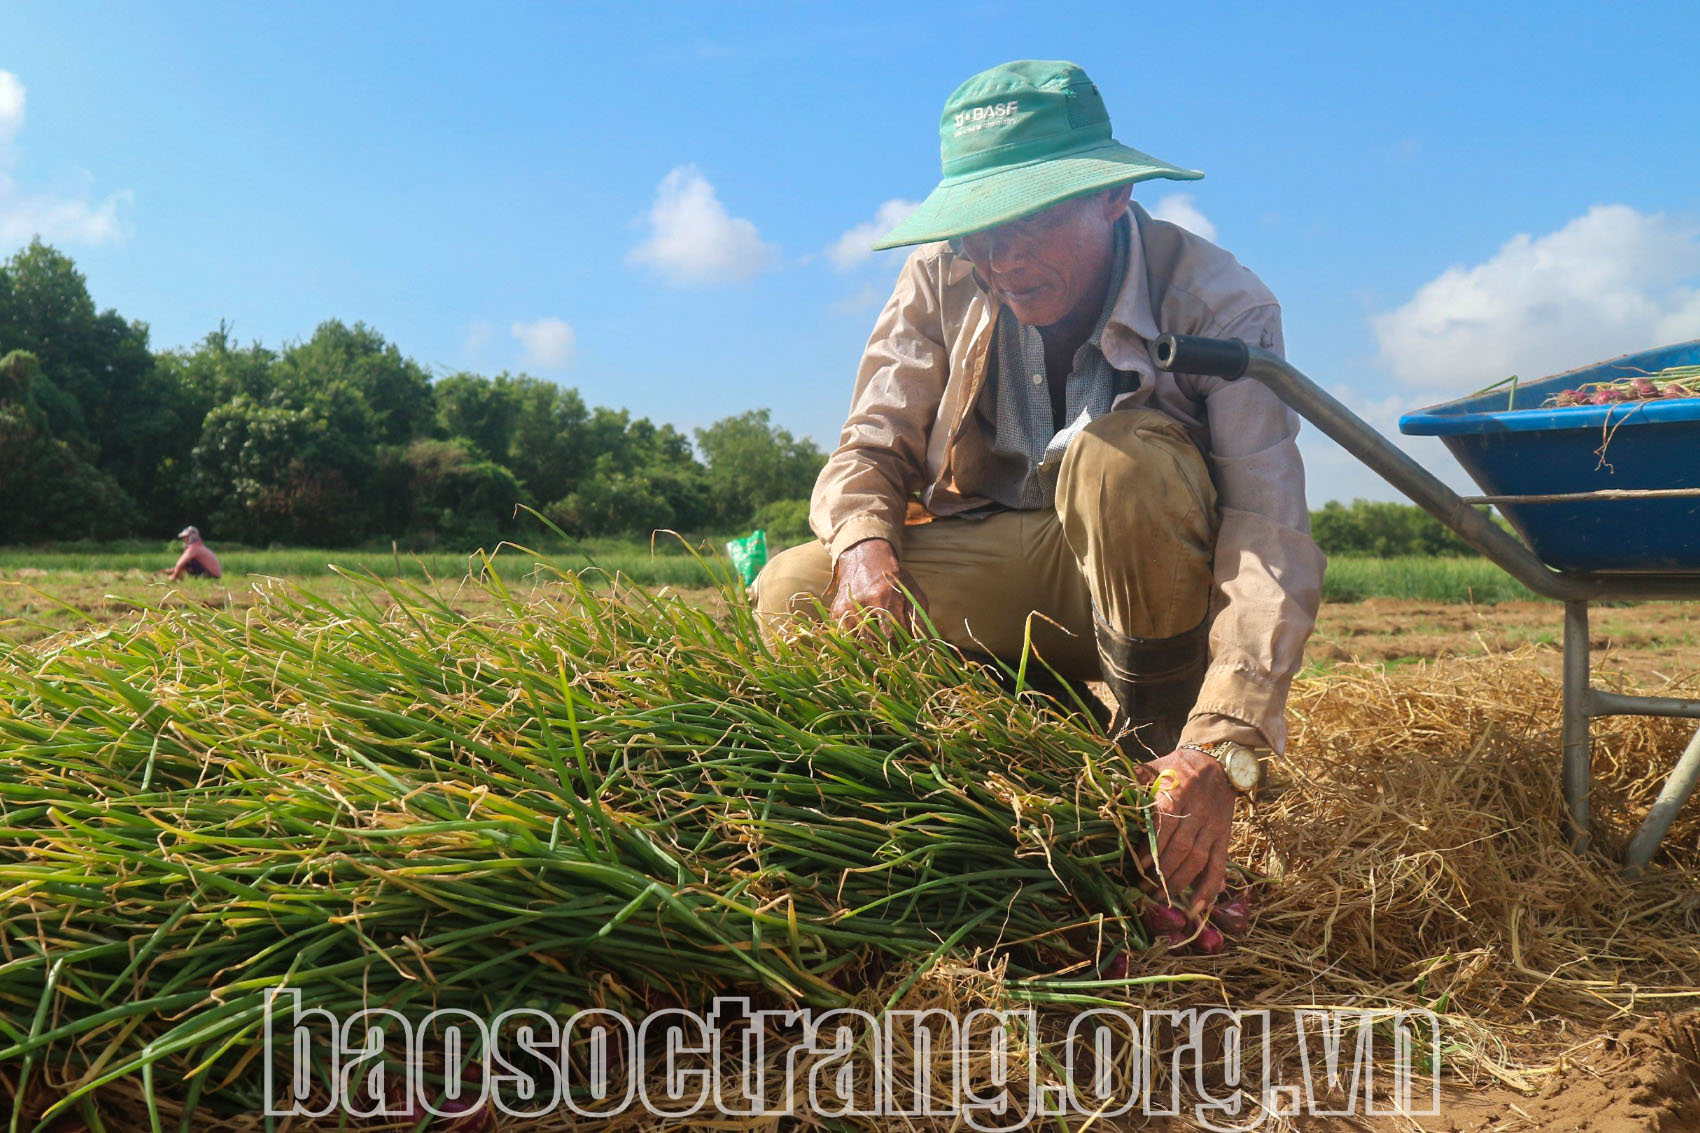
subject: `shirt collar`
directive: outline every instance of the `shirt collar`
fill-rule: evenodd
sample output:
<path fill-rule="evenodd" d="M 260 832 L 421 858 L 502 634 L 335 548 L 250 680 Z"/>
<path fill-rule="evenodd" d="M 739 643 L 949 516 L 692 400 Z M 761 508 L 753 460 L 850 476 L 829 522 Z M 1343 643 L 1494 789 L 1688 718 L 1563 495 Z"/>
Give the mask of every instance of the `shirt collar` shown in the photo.
<path fill-rule="evenodd" d="M 1128 213 L 1123 217 L 1127 239 L 1125 270 L 1106 324 L 1101 324 L 1101 330 L 1110 340 L 1112 348 L 1120 347 L 1127 353 L 1133 346 L 1127 336 L 1137 337 L 1147 343 L 1154 341 L 1160 333 L 1151 309 L 1150 297 L 1141 226 L 1148 217 L 1138 203 L 1130 203 Z"/>
<path fill-rule="evenodd" d="M 1101 340 L 1107 326 L 1114 317 L 1128 273 L 1130 253 L 1130 220 L 1126 214 L 1116 222 L 1113 231 L 1114 245 L 1110 277 L 1107 285 L 1105 301 L 1087 342 L 1102 351 Z"/>

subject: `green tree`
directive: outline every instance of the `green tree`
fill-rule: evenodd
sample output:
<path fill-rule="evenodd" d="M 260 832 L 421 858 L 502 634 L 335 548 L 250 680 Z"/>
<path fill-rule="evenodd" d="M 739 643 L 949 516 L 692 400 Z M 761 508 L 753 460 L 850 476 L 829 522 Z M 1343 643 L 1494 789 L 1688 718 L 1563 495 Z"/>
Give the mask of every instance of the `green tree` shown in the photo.
<path fill-rule="evenodd" d="M 257 401 L 264 401 L 277 385 L 274 369 L 280 356 L 256 341 L 244 346 L 235 343 L 229 323 L 222 323 L 218 329 L 209 333 L 192 349 L 160 352 L 156 357 L 156 366 L 182 398 L 203 416 L 214 407 L 243 394 Z"/>
<path fill-rule="evenodd" d="M 316 391 L 302 404 L 275 393 L 263 404 L 243 394 L 210 411 L 193 454 L 192 496 L 221 535 L 255 543 L 280 542 L 320 546 L 346 544 L 374 535 L 360 490 L 370 482 L 377 464 L 370 410 L 356 392 L 345 385 L 333 385 Z"/>
<path fill-rule="evenodd" d="M 520 411 L 515 379 L 506 374 L 493 378 L 466 372 L 460 372 L 439 379 L 434 386 L 437 431 L 441 436 L 466 438 L 487 458 L 499 461 L 506 457 L 512 442 Z"/>
<path fill-rule="evenodd" d="M 475 543 L 491 546 L 516 529 L 515 504 L 531 501 L 509 468 L 486 459 L 464 437 L 445 440 L 422 438 L 409 445 L 402 456 L 407 474 L 405 496 L 414 510 L 409 525 L 414 531 L 462 544 Z"/>
<path fill-rule="evenodd" d="M 693 456 L 689 438 L 677 429 L 607 407 L 588 408 L 578 391 L 525 375 L 488 378 L 460 372 L 436 383 L 438 429 L 449 437 L 464 437 L 484 456 L 510 468 L 533 498 L 550 502 L 547 513 L 567 520 L 563 525 L 581 535 L 649 530 L 660 525 L 695 531 L 713 522 L 715 510 L 705 468 Z"/>
<path fill-rule="evenodd" d="M 335 319 L 319 324 L 310 340 L 286 348 L 278 365 L 277 385 L 294 392 L 292 400 L 299 405 L 310 401 L 309 389 L 339 383 L 357 392 L 369 409 L 374 421 L 376 442 L 387 444 L 405 444 L 430 432 L 435 410 L 429 374 L 368 325 L 358 322 L 351 327 Z"/>
<path fill-rule="evenodd" d="M 674 528 L 674 512 L 667 499 L 645 474 L 620 471 L 612 454 L 602 454 L 591 474 L 583 478 L 575 491 L 545 510 L 545 516 L 571 535 L 620 535 L 647 536 L 656 530 Z"/>
<path fill-rule="evenodd" d="M 640 473 L 651 492 L 666 503 L 670 516 L 667 522 L 656 527 L 664 526 L 683 533 L 701 533 L 716 525 L 717 520 L 712 491 L 705 468 L 693 460 L 686 463 L 674 464 L 654 463 Z"/>
<path fill-rule="evenodd" d="M 806 541 L 813 537 L 808 518 L 810 507 L 809 499 L 788 499 L 772 501 L 759 508 L 751 520 L 751 526 L 765 530 L 770 549 Z"/>
<path fill-rule="evenodd" d="M 111 538 L 122 534 L 129 515 L 129 502 L 111 476 L 92 464 L 83 444 L 55 438 L 46 412 L 36 398 L 40 382 L 39 365 L 32 353 L 14 350 L 0 357 L 0 497 L 14 504 L 0 509 L 0 544 L 50 539 Z"/>
<path fill-rule="evenodd" d="M 506 464 L 536 497 L 543 500 L 560 498 L 582 479 L 598 454 L 590 444 L 586 429 L 591 415 L 578 391 L 524 376 L 510 380 L 517 411 L 506 449 L 493 457 Z"/>
<path fill-rule="evenodd" d="M 1453 555 L 1476 555 L 1476 551 L 1444 525 L 1415 505 L 1357 499 L 1348 506 L 1332 500 L 1320 510 L 1311 513 L 1312 536 L 1322 551 L 1329 555 L 1365 555 L 1381 557 Z"/>
<path fill-rule="evenodd" d="M 697 443 L 707 461 L 709 480 L 722 522 L 743 524 L 763 505 L 778 500 L 808 497 L 826 457 L 810 440 L 796 440 L 788 431 L 771 423 L 769 409 L 760 409 L 729 417 L 696 432 Z"/>
<path fill-rule="evenodd" d="M 57 440 L 86 445 L 94 463 L 116 481 L 139 504 L 126 525 L 139 530 L 162 516 L 169 491 L 163 490 L 158 476 L 179 431 L 173 399 L 155 367 L 145 324 L 126 321 L 113 310 L 97 311 L 83 277 L 70 258 L 38 240 L 14 254 L 0 270 L 0 344 L 31 352 L 39 362 L 43 389 L 38 398 Z"/>
<path fill-rule="evenodd" d="M 273 370 L 278 354 L 256 342 L 243 346 L 234 343 L 229 325 L 222 323 L 217 330 L 209 333 L 193 348 L 162 352 L 156 355 L 156 370 L 162 382 L 162 395 L 172 409 L 173 427 L 155 475 L 158 507 L 162 513 L 154 522 L 165 527 L 167 517 L 174 517 L 177 525 L 191 521 L 198 501 L 191 488 L 194 469 L 193 452 L 202 435 L 205 420 L 214 408 L 243 395 L 255 403 L 266 404 L 275 386 Z"/>

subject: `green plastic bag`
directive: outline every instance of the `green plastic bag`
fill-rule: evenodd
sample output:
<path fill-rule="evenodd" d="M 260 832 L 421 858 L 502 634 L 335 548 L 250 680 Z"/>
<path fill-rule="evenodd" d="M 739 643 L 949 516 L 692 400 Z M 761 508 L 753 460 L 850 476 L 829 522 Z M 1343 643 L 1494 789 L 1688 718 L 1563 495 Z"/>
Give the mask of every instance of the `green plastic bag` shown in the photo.
<path fill-rule="evenodd" d="M 727 542 L 726 548 L 734 566 L 746 586 L 751 585 L 767 562 L 767 549 L 764 529 L 758 529 L 747 536 Z"/>

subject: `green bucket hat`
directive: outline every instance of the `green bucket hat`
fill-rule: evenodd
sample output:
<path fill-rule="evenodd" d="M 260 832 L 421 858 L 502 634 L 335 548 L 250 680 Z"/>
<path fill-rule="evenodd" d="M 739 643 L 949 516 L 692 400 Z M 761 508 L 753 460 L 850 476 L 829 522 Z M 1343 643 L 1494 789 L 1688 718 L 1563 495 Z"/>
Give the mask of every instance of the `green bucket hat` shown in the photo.
<path fill-rule="evenodd" d="M 1082 193 L 1154 178 L 1193 180 L 1204 177 L 1201 172 L 1179 168 L 1113 140 L 1107 110 L 1098 89 L 1078 65 L 1062 61 L 1021 60 L 1000 65 L 968 79 L 947 99 L 940 125 L 942 180 L 921 205 L 873 247 L 878 250 L 951 238 L 1002 224 Z"/>

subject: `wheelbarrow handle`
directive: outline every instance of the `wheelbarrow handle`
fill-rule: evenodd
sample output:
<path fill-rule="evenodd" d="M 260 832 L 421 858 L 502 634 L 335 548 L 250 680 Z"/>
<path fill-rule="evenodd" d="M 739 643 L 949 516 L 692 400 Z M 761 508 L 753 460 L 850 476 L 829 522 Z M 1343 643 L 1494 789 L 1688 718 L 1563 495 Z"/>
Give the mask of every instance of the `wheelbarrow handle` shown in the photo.
<path fill-rule="evenodd" d="M 1238 339 L 1217 339 L 1191 335 L 1163 334 L 1155 342 L 1155 362 L 1161 370 L 1224 378 L 1232 380 L 1244 376 L 1250 361 L 1250 351 L 1246 343 Z"/>
<path fill-rule="evenodd" d="M 1552 571 L 1519 541 L 1468 504 L 1441 481 L 1283 359 L 1265 350 L 1251 348 L 1241 340 L 1166 334 L 1157 339 L 1153 353 L 1158 369 L 1233 379 L 1246 377 L 1260 382 L 1304 418 L 1516 578 L 1541 595 L 1568 600 L 1604 596 L 1603 583 Z M 1633 596 L 1622 592 L 1638 588 L 1634 582 L 1613 583 L 1614 596 Z"/>

